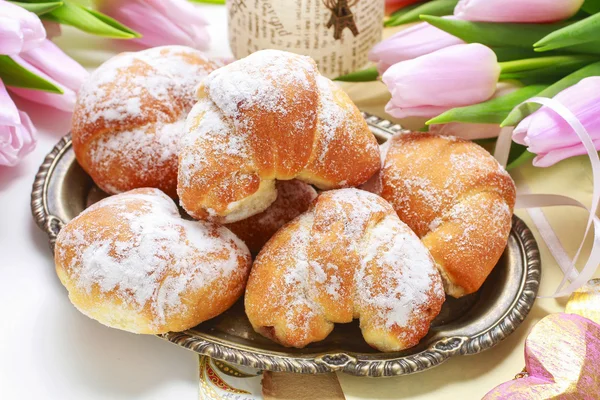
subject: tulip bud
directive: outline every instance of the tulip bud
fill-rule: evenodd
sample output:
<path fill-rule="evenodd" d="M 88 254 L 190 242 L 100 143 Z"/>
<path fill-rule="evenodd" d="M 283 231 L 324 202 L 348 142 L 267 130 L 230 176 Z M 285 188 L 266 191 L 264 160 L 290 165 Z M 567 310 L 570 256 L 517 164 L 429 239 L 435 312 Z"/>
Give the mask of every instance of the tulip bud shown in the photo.
<path fill-rule="evenodd" d="M 51 82 L 56 86 L 62 89 L 64 93 L 60 94 L 49 93 L 37 90 L 10 87 L 10 91 L 21 97 L 34 102 L 44 104 L 64 111 L 71 112 L 76 101 L 76 93 L 84 80 L 88 74 L 84 68 L 64 53 L 53 43 L 46 39 L 41 45 L 36 48 L 13 57 L 15 61 L 25 68 Z"/>
<path fill-rule="evenodd" d="M 389 68 L 383 75 L 382 79 L 392 94 L 392 98 L 386 106 L 386 111 L 395 117 L 400 118 L 411 116 L 433 117 L 451 108 L 479 103 L 488 99 L 494 94 L 500 73 L 500 68 L 497 62 L 496 56 L 492 50 L 480 44 L 462 44 L 448 47 L 414 59 L 398 63 Z"/>
<path fill-rule="evenodd" d="M 41 43 L 46 38 L 46 33 L 40 19 L 33 13 L 28 11 L 21 7 L 3 0 L 0 0 L 0 54 L 11 55 L 32 49 Z"/>
<path fill-rule="evenodd" d="M 574 156 L 588 153 L 577 135 L 566 121 L 553 110 L 544 106 L 521 121 L 513 132 L 513 141 L 528 147 L 528 151 L 537 154 L 533 162 L 534 166 L 543 167 L 550 166 L 561 160 Z M 590 135 L 595 145 L 596 149 L 600 149 L 600 88 L 600 77 L 594 76 L 583 79 L 578 83 L 561 91 L 553 98 L 570 110 L 579 120 Z"/>
<path fill-rule="evenodd" d="M 517 23 L 540 23 L 560 21 L 572 17 L 580 8 L 585 0 L 460 0 L 455 9 L 454 14 L 457 18 L 474 21 Z"/>
<path fill-rule="evenodd" d="M 374 46 L 369 55 L 369 59 L 378 64 L 379 73 L 382 74 L 392 65 L 399 62 L 409 60 L 435 51 L 443 48 L 458 44 L 464 44 L 462 40 L 452 35 L 425 22 L 423 22 L 401 31 Z"/>
<path fill-rule="evenodd" d="M 103 0 L 98 2 L 98 7 L 100 11 L 143 35 L 142 37 L 131 41 L 145 47 L 153 47 L 165 45 L 183 45 L 202 50 L 207 49 L 210 41 L 210 37 L 206 28 L 208 23 L 199 9 L 195 7 L 186 0 Z"/>
<path fill-rule="evenodd" d="M 7 166 L 15 166 L 23 157 L 34 149 L 36 144 L 35 135 L 35 129 L 31 121 L 26 113 L 19 111 L 7 93 L 2 81 L 0 81 L 0 165 Z"/>

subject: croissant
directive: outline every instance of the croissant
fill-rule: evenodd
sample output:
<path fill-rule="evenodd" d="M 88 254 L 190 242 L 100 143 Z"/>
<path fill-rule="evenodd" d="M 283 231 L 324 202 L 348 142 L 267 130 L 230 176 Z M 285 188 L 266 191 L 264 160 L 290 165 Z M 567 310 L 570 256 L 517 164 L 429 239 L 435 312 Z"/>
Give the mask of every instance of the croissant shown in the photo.
<path fill-rule="evenodd" d="M 69 299 L 82 313 L 108 326 L 136 333 L 154 334 L 188 329 L 227 310 L 242 295 L 251 264 L 250 253 L 245 245 L 226 228 L 202 221 L 188 221 L 181 218 L 173 200 L 157 189 L 136 189 L 104 199 L 91 206 L 71 221 L 60 231 L 56 242 L 55 261 L 58 277 L 69 292 Z"/>
<path fill-rule="evenodd" d="M 384 165 L 379 176 L 378 190 L 382 197 L 390 202 L 400 218 L 419 236 L 434 258 L 443 278 L 446 293 L 457 298 L 474 292 L 479 289 L 498 261 L 506 246 L 510 230 L 516 191 L 514 183 L 509 175 L 487 151 L 474 143 L 453 137 L 421 133 L 407 133 L 394 136 L 384 148 Z"/>
<path fill-rule="evenodd" d="M 428 332 L 431 321 L 437 316 L 445 299 L 441 278 L 428 251 L 418 238 L 398 217 L 390 204 L 377 195 L 356 189 L 340 189 L 322 193 L 308 210 L 283 227 L 268 241 L 255 260 L 250 275 L 245 296 L 245 311 L 254 329 L 261 334 L 285 346 L 303 347 L 312 342 L 323 340 L 331 331 L 336 323 L 347 323 L 358 317 L 363 336 L 368 344 L 382 351 L 398 351 L 415 345 Z"/>
<path fill-rule="evenodd" d="M 80 89 L 72 120 L 72 134 L 73 146 L 77 160 L 98 186 L 107 193 L 114 194 L 141 187 L 153 187 L 161 189 L 172 197 L 176 196 L 177 172 L 177 155 L 179 138 L 183 132 L 185 118 L 195 103 L 195 92 L 201 80 L 211 71 L 223 64 L 210 60 L 197 50 L 182 46 L 164 46 L 137 52 L 122 53 L 105 62 L 92 73 Z"/>
<path fill-rule="evenodd" d="M 377 143 L 360 112 L 344 92 L 319 73 L 315 64 L 310 58 L 282 51 L 264 49 L 213 72 L 204 80 L 198 91 L 198 101 L 187 118 L 186 133 L 181 142 L 177 190 L 182 207 L 193 217 L 199 219 L 211 219 L 227 223 L 238 221 L 259 213 L 267 208 L 277 197 L 275 181 L 297 179 L 326 190 L 362 184 L 380 168 L 379 156 Z"/>

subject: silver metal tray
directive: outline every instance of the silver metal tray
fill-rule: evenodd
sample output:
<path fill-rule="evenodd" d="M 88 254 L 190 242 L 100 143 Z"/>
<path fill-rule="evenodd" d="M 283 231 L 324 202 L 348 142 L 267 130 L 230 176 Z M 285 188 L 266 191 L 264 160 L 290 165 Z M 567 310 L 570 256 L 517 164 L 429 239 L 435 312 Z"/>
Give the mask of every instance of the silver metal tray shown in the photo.
<path fill-rule="evenodd" d="M 323 341 L 312 344 L 303 349 L 291 349 L 280 346 L 254 332 L 244 313 L 242 299 L 225 313 L 184 332 L 172 332 L 159 336 L 176 344 L 202 354 L 233 363 L 266 370 L 305 373 L 340 371 L 361 376 L 394 376 L 418 372 L 437 366 L 451 356 L 474 354 L 492 347 L 511 334 L 527 315 L 535 299 L 539 285 L 541 269 L 539 251 L 532 234 L 522 220 L 513 216 L 513 224 L 506 250 L 488 279 L 478 292 L 460 299 L 448 298 L 429 333 L 417 346 L 401 352 L 382 353 L 370 348 L 362 338 L 357 321 L 347 324 L 337 324 L 333 332 Z M 32 212 L 38 226 L 48 234 L 51 250 L 62 226 L 91 204 L 105 196 L 76 162 L 69 134 L 60 140 L 41 165 L 33 186 L 31 202 Z M 381 143 L 400 130 L 400 126 L 364 113 L 368 126 Z"/>

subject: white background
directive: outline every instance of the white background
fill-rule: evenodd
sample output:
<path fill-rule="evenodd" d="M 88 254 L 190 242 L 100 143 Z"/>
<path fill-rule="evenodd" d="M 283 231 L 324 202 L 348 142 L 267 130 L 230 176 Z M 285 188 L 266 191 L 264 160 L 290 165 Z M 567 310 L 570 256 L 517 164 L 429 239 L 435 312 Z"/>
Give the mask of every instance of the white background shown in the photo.
<path fill-rule="evenodd" d="M 38 167 L 60 137 L 69 131 L 69 115 L 49 108 L 23 108 L 29 112 L 38 130 L 38 144 L 36 150 L 30 154 L 15 168 L 0 167 L 0 399 L 91 399 L 197 399 L 197 358 L 194 353 L 152 336 L 136 335 L 108 328 L 82 315 L 70 304 L 66 292 L 55 275 L 53 262 L 45 234 L 34 224 L 29 207 L 31 186 Z M 56 42 L 78 61 L 91 70 L 117 50 L 106 48 L 115 44 L 66 28 Z M 220 56 L 229 54 L 226 33 L 226 15 L 224 6 L 204 6 L 207 17 L 211 23 L 212 49 L 209 53 Z"/>

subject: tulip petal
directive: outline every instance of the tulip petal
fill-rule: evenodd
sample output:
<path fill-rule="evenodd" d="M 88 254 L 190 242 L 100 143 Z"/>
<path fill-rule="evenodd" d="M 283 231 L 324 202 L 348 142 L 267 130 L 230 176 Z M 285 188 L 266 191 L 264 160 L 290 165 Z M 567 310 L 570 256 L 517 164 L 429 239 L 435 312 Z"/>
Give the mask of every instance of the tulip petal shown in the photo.
<path fill-rule="evenodd" d="M 10 91 L 18 96 L 36 103 L 43 104 L 63 111 L 72 112 L 76 101 L 76 92 L 64 86 L 50 77 L 46 74 L 20 57 L 16 56 L 12 56 L 15 62 L 32 72 L 49 81 L 56 86 L 63 90 L 63 94 L 57 94 L 36 90 L 26 89 L 14 87 L 9 87 Z"/>
<path fill-rule="evenodd" d="M 22 48 L 24 39 L 18 21 L 5 17 L 0 16 L 0 54 L 10 55 L 13 54 L 18 54 Z"/>
<path fill-rule="evenodd" d="M 392 65 L 399 62 L 413 59 L 420 56 L 431 53 L 437 50 L 451 46 L 464 43 L 462 40 L 435 27 L 425 22 L 422 22 L 399 32 L 376 45 L 369 54 L 369 59 L 374 62 L 378 63 L 378 69 L 381 75 Z"/>
<path fill-rule="evenodd" d="M 552 110 L 547 107 L 543 107 L 522 121 L 515 130 L 514 134 L 518 139 L 529 146 L 529 150 L 537 154 L 547 152 L 556 148 L 569 147 L 580 143 L 579 138 L 567 122 Z M 594 140 L 600 139 L 600 99 L 600 77 L 591 77 L 582 80 L 577 84 L 558 93 L 554 98 L 568 108 L 578 118 Z"/>
<path fill-rule="evenodd" d="M 35 66 L 39 70 L 43 72 L 48 76 L 61 84 L 76 92 L 89 74 L 82 66 L 67 55 L 51 41 L 46 39 L 40 46 L 27 52 L 20 54 L 21 58 L 31 65 Z"/>
<path fill-rule="evenodd" d="M 63 95 L 49 93 L 36 90 L 26 89 L 11 87 L 10 91 L 22 98 L 35 103 L 41 104 L 67 112 L 72 112 L 76 102 L 76 93 L 70 90 L 65 88 L 65 91 Z"/>
<path fill-rule="evenodd" d="M 542 97 L 554 97 L 555 95 L 569 87 L 574 85 L 583 79 L 587 77 L 600 75 L 600 61 L 586 66 L 576 71 L 551 85 L 539 93 L 538 95 Z M 528 104 L 527 107 L 523 106 L 513 110 L 501 124 L 501 126 L 515 126 L 524 118 L 540 108 L 541 106 L 532 104 Z"/>
<path fill-rule="evenodd" d="M 41 21 L 35 14 L 28 11 L 23 8 L 9 2 L 1 0 L 0 3 L 0 54 L 6 54 L 11 55 L 31 49 L 37 46 L 46 38 L 46 33 Z"/>
<path fill-rule="evenodd" d="M 208 25 L 208 22 L 204 17 L 198 8 L 186 1 L 174 0 L 147 0 L 146 2 L 160 13 L 164 15 L 168 18 L 174 21 L 178 21 L 185 30 L 186 27 L 203 26 Z"/>
<path fill-rule="evenodd" d="M 159 13 L 148 13 L 148 7 L 142 4 L 132 3 L 128 7 L 121 10 L 121 20 L 130 25 L 134 24 L 140 20 L 144 19 L 144 29 L 142 38 L 134 40 L 134 42 L 150 47 L 172 44 L 179 44 L 194 47 L 194 42 L 190 36 L 175 22 L 171 20 L 164 15 Z"/>
<path fill-rule="evenodd" d="M 425 117 L 430 118 L 440 114 L 448 110 L 449 107 L 428 106 L 412 107 L 398 107 L 390 101 L 386 106 L 385 109 L 386 112 L 394 117 L 398 118 L 417 117 Z"/>
<path fill-rule="evenodd" d="M 552 22 L 567 19 L 573 16 L 580 8 L 584 0 L 460 0 L 455 9 L 454 15 L 464 20 L 490 22 L 537 23 Z"/>
<path fill-rule="evenodd" d="M 534 165 L 539 166 L 548 166 L 566 158 L 587 153 L 578 136 L 564 119 L 551 109 L 545 106 L 525 118 L 518 124 L 513 133 L 513 141 L 528 146 L 528 151 L 537 154 Z M 590 135 L 596 149 L 600 149 L 600 101 L 600 76 L 586 78 L 557 94 L 554 99 L 569 109 L 581 123 Z"/>
<path fill-rule="evenodd" d="M 560 161 L 576 156 L 585 155 L 587 154 L 587 150 L 583 144 L 579 144 L 573 146 L 560 148 L 548 151 L 547 153 L 542 153 L 537 155 L 533 160 L 533 165 L 537 167 L 548 167 L 553 165 Z M 600 149 L 600 139 L 592 141 L 596 149 Z"/>
<path fill-rule="evenodd" d="M 0 79 L 0 126 L 7 125 L 14 126 L 20 124 L 19 112 L 16 106 L 10 97 L 2 81 Z"/>
<path fill-rule="evenodd" d="M 0 165 L 9 166 L 14 166 L 27 154 L 31 152 L 35 148 L 36 142 L 35 136 L 36 131 L 27 114 L 19 111 L 19 115 L 21 123 L 15 126 L 0 126 Z"/>
<path fill-rule="evenodd" d="M 180 44 L 200 49 L 206 49 L 210 40 L 209 34 L 205 27 L 208 23 L 198 8 L 184 0 L 150 0 L 146 1 L 134 0 L 125 2 L 118 0 L 108 0 L 100 3 L 100 10 L 110 16 L 129 26 L 142 34 L 141 38 L 132 41 L 145 47 Z"/>

